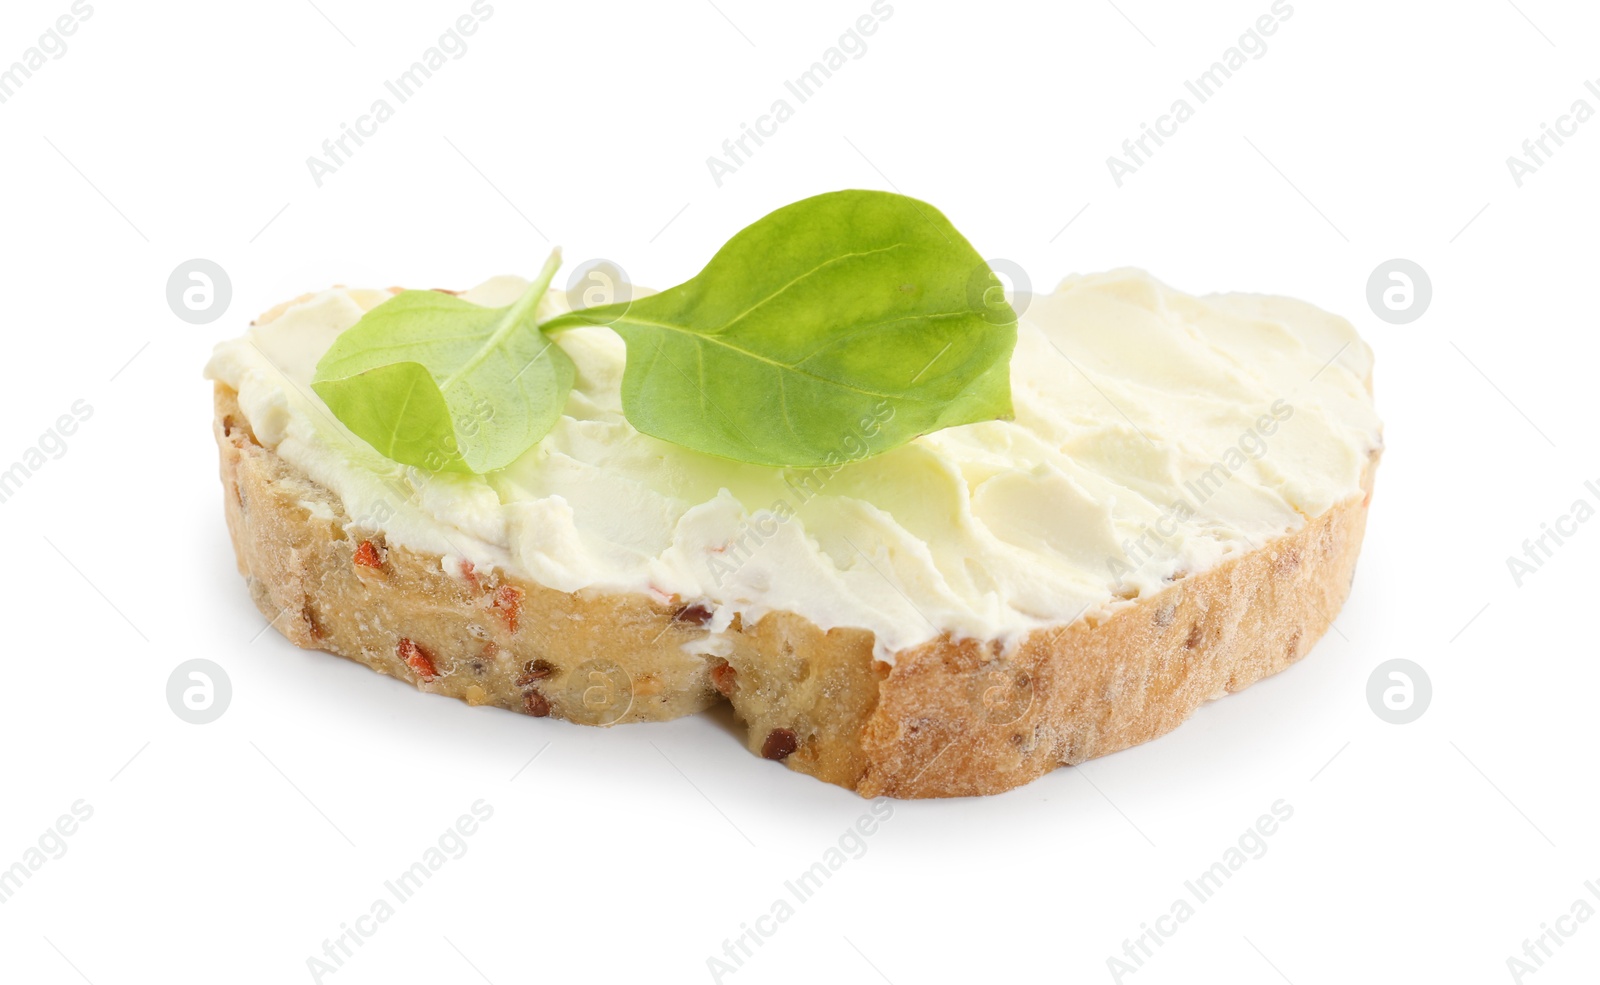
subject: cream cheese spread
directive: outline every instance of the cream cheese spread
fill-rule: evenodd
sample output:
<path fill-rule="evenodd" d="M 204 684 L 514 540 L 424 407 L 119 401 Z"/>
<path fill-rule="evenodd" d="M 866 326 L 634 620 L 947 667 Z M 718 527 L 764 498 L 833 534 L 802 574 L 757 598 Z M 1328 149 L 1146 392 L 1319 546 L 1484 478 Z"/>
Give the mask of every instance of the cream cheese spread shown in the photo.
<path fill-rule="evenodd" d="M 1034 629 L 1097 615 L 1271 541 L 1361 491 L 1360 476 L 1382 433 L 1367 387 L 1372 355 L 1348 322 L 1295 299 L 1241 294 L 1189 297 L 1134 269 L 1065 279 L 1053 293 L 1024 299 L 1011 369 L 1016 418 L 944 429 L 876 458 L 851 462 L 846 437 L 837 468 L 786 470 L 732 463 L 637 433 L 620 412 L 624 343 L 604 327 L 569 330 L 558 341 L 577 364 L 577 381 L 555 430 L 509 467 L 486 476 L 428 473 L 390 462 L 343 428 L 309 388 L 315 365 L 337 335 L 390 294 L 334 288 L 309 297 L 216 349 L 205 374 L 234 388 L 260 443 L 340 496 L 357 528 L 382 532 L 390 543 L 518 576 L 561 591 L 639 592 L 703 604 L 714 613 L 704 645 L 709 653 L 737 613 L 747 625 L 770 611 L 789 610 L 820 626 L 870 629 L 882 660 L 943 634 L 1015 642 Z M 463 296 L 488 307 L 512 303 L 527 282 L 506 276 L 489 281 Z M 564 310 L 563 295 L 551 292 L 541 317 Z"/>

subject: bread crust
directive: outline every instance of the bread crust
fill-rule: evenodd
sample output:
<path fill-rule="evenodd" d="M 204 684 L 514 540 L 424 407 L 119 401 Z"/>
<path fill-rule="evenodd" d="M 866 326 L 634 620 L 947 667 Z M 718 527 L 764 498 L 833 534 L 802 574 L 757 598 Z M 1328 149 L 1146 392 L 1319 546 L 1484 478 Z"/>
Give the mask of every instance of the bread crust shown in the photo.
<path fill-rule="evenodd" d="M 921 798 L 991 794 L 1018 787 L 1062 765 L 1074 765 L 1157 737 L 1175 728 L 1203 703 L 1281 671 L 1309 651 L 1336 617 L 1353 578 L 1379 453 L 1373 450 L 1363 476 L 1364 496 L 1340 503 L 1291 534 L 1096 617 L 1033 633 L 1006 653 L 995 642 L 941 638 L 896 654 L 892 666 L 873 657 L 873 634 L 861 629 L 821 629 L 798 615 L 777 611 L 748 626 L 737 618 L 713 648 L 698 601 L 590 591 L 568 593 L 384 543 L 381 530 L 364 528 L 347 514 L 339 497 L 258 443 L 230 387 L 216 385 L 214 422 L 229 531 L 253 600 L 276 629 L 297 646 L 327 650 L 431 692 L 529 714 L 595 725 L 672 719 L 727 700 L 747 726 L 750 751 L 869 797 Z"/>

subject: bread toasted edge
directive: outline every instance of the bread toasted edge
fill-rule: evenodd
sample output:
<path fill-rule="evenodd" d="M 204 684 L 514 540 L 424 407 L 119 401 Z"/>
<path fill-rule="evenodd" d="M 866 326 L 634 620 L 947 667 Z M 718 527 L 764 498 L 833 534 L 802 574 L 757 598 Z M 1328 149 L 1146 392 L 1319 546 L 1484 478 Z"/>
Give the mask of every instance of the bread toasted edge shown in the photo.
<path fill-rule="evenodd" d="M 921 798 L 991 794 L 1018 787 L 1062 765 L 1074 765 L 1171 732 L 1204 702 L 1241 689 L 1298 661 L 1327 630 L 1347 596 L 1360 549 L 1379 451 L 1372 451 L 1361 482 L 1365 495 L 1338 504 L 1293 533 L 1112 611 L 1032 634 L 1007 653 L 996 642 L 942 638 L 897 654 L 893 666 L 873 658 L 873 635 L 865 630 L 823 630 L 794 613 L 774 612 L 749 627 L 738 621 L 711 647 L 698 600 L 603 592 L 568 593 L 384 543 L 380 523 L 370 530 L 348 516 L 339 497 L 258 443 L 231 387 L 215 386 L 215 422 L 227 521 L 239 566 L 259 610 L 292 643 L 341 655 L 430 692 L 534 715 L 596 725 L 665 720 L 701 711 L 725 697 L 747 726 L 750 751 L 867 797 Z"/>

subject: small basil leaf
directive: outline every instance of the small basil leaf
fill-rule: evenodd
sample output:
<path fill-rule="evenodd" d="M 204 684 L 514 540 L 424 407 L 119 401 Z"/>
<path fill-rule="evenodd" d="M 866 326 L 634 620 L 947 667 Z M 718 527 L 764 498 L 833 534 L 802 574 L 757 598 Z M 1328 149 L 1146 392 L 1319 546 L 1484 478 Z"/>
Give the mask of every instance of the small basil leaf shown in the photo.
<path fill-rule="evenodd" d="M 667 441 L 736 461 L 779 467 L 813 467 L 878 454 L 934 430 L 1013 415 L 1008 365 L 1016 339 L 1016 314 L 990 291 L 976 292 L 983 302 L 975 305 L 969 285 L 998 283 L 979 254 L 936 208 L 904 196 L 874 191 L 841 191 L 805 199 L 769 214 L 731 238 L 696 277 L 663 293 L 559 316 L 541 326 L 546 333 L 581 324 L 609 325 L 624 338 L 628 351 L 622 386 L 623 413 L 637 430 Z"/>
<path fill-rule="evenodd" d="M 508 465 L 547 434 L 559 418 L 576 374 L 574 364 L 561 348 L 535 328 L 534 312 L 560 262 L 554 253 L 540 275 L 515 304 L 497 309 L 483 307 L 437 291 L 406 291 L 381 304 L 340 335 L 317 365 L 311 387 L 346 427 L 393 461 L 434 471 L 485 473 Z"/>

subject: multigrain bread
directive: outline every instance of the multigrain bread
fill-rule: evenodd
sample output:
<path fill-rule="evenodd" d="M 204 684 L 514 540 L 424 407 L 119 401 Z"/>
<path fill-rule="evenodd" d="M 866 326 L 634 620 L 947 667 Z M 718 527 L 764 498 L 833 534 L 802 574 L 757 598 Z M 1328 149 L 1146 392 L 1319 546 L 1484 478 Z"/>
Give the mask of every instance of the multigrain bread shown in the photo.
<path fill-rule="evenodd" d="M 747 727 L 751 752 L 867 796 L 914 798 L 990 794 L 1020 786 L 1054 769 L 1127 748 L 1171 731 L 1200 705 L 1282 670 L 1308 652 L 1336 617 L 1354 576 L 1379 450 L 1369 451 L 1361 482 L 1362 494 L 1337 503 L 1287 535 L 1099 615 L 1036 631 L 1008 651 L 993 642 L 942 637 L 878 660 L 871 631 L 841 628 L 824 631 L 798 615 L 776 611 L 747 626 L 735 617 L 724 656 L 696 654 L 682 645 L 707 632 L 708 611 L 693 599 L 662 600 L 643 593 L 566 592 L 392 544 L 348 515 L 339 497 L 259 443 L 232 387 L 217 385 L 215 423 L 228 523 L 239 565 L 259 609 L 292 643 L 345 656 L 427 691 L 533 715 L 597 725 L 672 719 L 726 700 Z"/>

